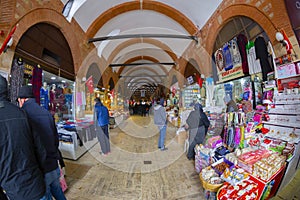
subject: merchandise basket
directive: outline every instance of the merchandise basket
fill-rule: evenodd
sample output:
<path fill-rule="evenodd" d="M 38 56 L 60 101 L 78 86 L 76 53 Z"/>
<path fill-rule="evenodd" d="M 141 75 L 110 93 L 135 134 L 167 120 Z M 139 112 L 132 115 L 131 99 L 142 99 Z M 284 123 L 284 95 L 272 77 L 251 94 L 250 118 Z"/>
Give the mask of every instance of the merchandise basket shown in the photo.
<path fill-rule="evenodd" d="M 209 191 L 212 192 L 218 192 L 218 191 L 223 185 L 223 183 L 219 184 L 212 184 L 203 179 L 202 174 L 203 173 L 199 173 L 199 175 L 200 181 L 204 189 Z"/>

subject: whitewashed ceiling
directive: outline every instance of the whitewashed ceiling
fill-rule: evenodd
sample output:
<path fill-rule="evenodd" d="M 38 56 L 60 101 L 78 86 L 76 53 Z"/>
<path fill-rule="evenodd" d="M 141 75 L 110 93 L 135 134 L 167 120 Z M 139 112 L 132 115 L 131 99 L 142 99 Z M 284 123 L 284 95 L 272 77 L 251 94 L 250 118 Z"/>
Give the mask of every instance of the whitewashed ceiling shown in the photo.
<path fill-rule="evenodd" d="M 164 14 L 151 10 L 145 10 L 141 7 L 140 9 L 126 12 L 113 17 L 98 30 L 95 30 L 94 38 L 108 36 L 131 34 L 161 34 L 184 35 L 190 35 L 183 25 Z M 114 64 L 120 64 L 139 56 L 145 56 L 150 57 L 159 62 L 174 62 L 171 56 L 164 51 L 165 49 L 146 42 L 141 38 L 138 42 L 124 47 L 124 43 L 131 39 L 108 40 L 94 43 L 98 50 L 98 56 L 102 57 Z M 67 19 L 70 21 L 75 20 L 85 32 L 89 29 L 93 22 L 102 14 L 116 6 L 132 1 L 120 0 L 74 0 L 72 8 Z M 195 27 L 201 28 L 217 8 L 223 0 L 160 0 L 155 2 L 166 4 L 171 7 L 189 19 L 193 23 Z M 172 66 L 156 65 L 151 66 L 125 67 L 121 75 L 125 76 L 135 76 L 155 73 L 153 71 L 157 74 L 166 75 Z M 153 38 L 163 44 L 179 58 L 190 43 L 195 41 L 185 39 Z M 149 82 L 161 82 L 164 77 L 148 78 Z M 119 47 L 123 47 L 116 55 L 112 53 Z M 134 61 L 137 62 L 153 62 L 148 60 Z M 65 5 L 68 0 L 61 0 Z M 116 67 L 115 71 L 120 69 Z M 139 0 L 142 4 L 143 0 Z"/>

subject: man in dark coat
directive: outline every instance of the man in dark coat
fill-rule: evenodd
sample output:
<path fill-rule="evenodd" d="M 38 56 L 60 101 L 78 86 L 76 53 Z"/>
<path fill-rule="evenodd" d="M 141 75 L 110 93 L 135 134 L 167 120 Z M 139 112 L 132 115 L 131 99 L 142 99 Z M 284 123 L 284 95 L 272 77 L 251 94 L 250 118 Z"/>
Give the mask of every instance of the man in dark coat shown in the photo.
<path fill-rule="evenodd" d="M 47 198 L 52 199 L 52 195 L 58 200 L 62 200 L 66 199 L 62 190 L 59 179 L 60 177 L 60 170 L 58 164 L 58 162 L 61 158 L 58 150 L 59 142 L 57 130 L 52 116 L 50 112 L 43 107 L 37 104 L 34 97 L 31 86 L 22 86 L 19 91 L 18 98 L 19 106 L 26 112 L 33 132 L 40 135 L 42 142 L 46 149 L 46 161 L 43 166 L 43 171 L 45 175 L 46 190 L 46 194 Z"/>
<path fill-rule="evenodd" d="M 41 142 L 39 135 L 31 131 L 25 112 L 13 104 L 8 101 L 7 80 L 0 75 L 0 170 L 1 168 L 0 177 L 0 190 L 2 186 L 10 200 L 38 200 L 44 198 L 45 192 L 45 185 L 41 168 L 42 163 L 45 161 L 45 149 Z"/>

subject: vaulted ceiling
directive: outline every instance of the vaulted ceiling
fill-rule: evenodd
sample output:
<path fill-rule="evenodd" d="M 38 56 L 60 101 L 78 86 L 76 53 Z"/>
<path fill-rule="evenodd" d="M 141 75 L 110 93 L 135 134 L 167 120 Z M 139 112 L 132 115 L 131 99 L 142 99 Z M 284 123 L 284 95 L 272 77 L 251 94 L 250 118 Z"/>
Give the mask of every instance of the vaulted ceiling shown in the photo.
<path fill-rule="evenodd" d="M 125 1 L 127 0 L 74 0 L 72 7 L 67 17 L 68 21 L 75 20 L 86 33 L 89 38 L 100 38 L 108 36 L 121 36 L 125 35 L 136 36 L 120 39 L 97 41 L 93 42 L 97 49 L 98 56 L 107 60 L 109 64 L 135 64 L 137 65 L 113 67 L 113 71 L 119 72 L 124 81 L 128 87 L 139 87 L 146 84 L 156 84 L 163 83 L 165 78 L 170 70 L 174 66 L 170 65 L 156 64 L 159 63 L 174 63 L 175 59 L 180 57 L 193 40 L 191 39 L 156 37 L 137 37 L 145 34 L 151 35 L 156 34 L 178 36 L 188 36 L 193 35 L 202 27 L 217 8 L 223 0 L 191 0 L 185 1 L 181 0 L 161 0 L 157 1 L 143 0 Z M 60 0 L 65 4 L 69 0 Z M 144 63 L 143 66 L 137 63 Z M 150 63 L 148 66 L 145 63 Z"/>

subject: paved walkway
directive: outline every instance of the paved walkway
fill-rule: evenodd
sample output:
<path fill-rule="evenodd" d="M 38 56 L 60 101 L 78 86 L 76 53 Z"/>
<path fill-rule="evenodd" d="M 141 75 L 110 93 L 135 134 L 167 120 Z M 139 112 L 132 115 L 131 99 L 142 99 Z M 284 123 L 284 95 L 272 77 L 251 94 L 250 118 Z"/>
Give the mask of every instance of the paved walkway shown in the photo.
<path fill-rule="evenodd" d="M 159 135 L 157 127 L 153 123 L 153 119 L 149 117 L 132 116 L 123 123 L 117 128 L 110 130 L 111 144 L 111 153 L 107 156 L 99 155 L 100 147 L 98 143 L 88 152 L 76 161 L 66 160 L 66 177 L 69 188 L 66 193 L 68 200 L 99 200 L 110 200 L 119 199 L 134 200 L 185 199 L 198 200 L 204 199 L 203 191 L 197 174 L 194 169 L 194 162 L 187 159 L 183 151 L 183 147 L 177 143 L 176 134 L 176 128 L 170 125 L 167 129 L 166 145 L 169 149 L 166 151 L 160 151 L 157 147 L 158 135 Z"/>

